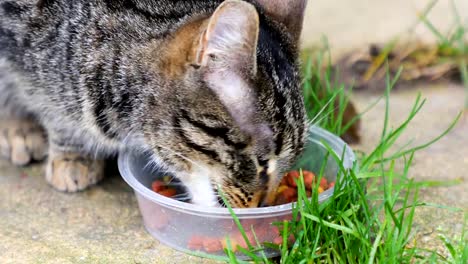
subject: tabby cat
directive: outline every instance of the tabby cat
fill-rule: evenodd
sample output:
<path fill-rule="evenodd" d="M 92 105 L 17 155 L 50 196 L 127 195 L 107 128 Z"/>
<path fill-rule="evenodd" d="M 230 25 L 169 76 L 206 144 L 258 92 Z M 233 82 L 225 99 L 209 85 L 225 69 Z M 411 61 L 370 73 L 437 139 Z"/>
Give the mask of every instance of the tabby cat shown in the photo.
<path fill-rule="evenodd" d="M 0 0 L 0 155 L 19 166 L 47 158 L 45 180 L 58 190 L 72 192 L 82 190 L 102 179 L 104 158 L 129 150 L 151 153 L 155 163 L 178 176 L 186 186 L 193 203 L 208 206 L 219 206 L 217 192 L 219 187 L 234 207 L 254 207 L 271 204 L 282 174 L 302 151 L 307 133 L 307 124 L 300 85 L 301 80 L 298 68 L 298 42 L 301 32 L 306 0 L 57 0 Z"/>

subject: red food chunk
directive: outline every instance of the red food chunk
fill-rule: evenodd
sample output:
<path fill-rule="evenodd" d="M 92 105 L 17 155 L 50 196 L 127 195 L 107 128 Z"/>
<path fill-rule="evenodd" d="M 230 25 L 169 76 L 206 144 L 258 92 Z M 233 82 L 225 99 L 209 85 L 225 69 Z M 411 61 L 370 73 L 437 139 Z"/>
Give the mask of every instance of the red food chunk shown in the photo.
<path fill-rule="evenodd" d="M 279 236 L 280 237 L 276 237 L 273 241 L 273 244 L 275 244 L 279 246 L 282 245 L 283 241 L 283 238 Z"/>
<path fill-rule="evenodd" d="M 215 252 L 220 251 L 223 249 L 223 246 L 220 240 L 221 239 L 215 238 L 206 237 L 203 241 L 203 247 L 206 252 L 211 253 Z"/>
<path fill-rule="evenodd" d="M 288 185 L 288 173 L 284 174 L 284 175 L 280 183 L 280 186 Z"/>
<path fill-rule="evenodd" d="M 158 193 L 166 188 L 165 183 L 162 181 L 157 180 L 153 182 L 151 187 L 153 191 Z"/>
<path fill-rule="evenodd" d="M 286 190 L 282 192 L 282 194 L 288 202 L 292 202 L 295 199 L 297 199 L 297 189 L 292 187 L 291 187 Z"/>
<path fill-rule="evenodd" d="M 276 200 L 275 203 L 276 205 L 280 205 L 288 203 L 288 201 L 285 196 L 281 194 L 282 195 L 278 195 Z"/>
<path fill-rule="evenodd" d="M 246 220 L 241 220 L 241 223 L 245 229 L 249 229 L 252 227 L 250 226 L 255 226 L 258 222 L 258 220 L 256 219 L 244 219 Z"/>
<path fill-rule="evenodd" d="M 312 187 L 313 181 L 314 183 L 315 174 L 309 171 L 303 171 L 304 183 L 304 184 L 307 189 L 311 189 Z"/>
<path fill-rule="evenodd" d="M 162 190 L 158 192 L 159 194 L 170 198 L 177 194 L 177 193 L 176 189 L 168 188 L 163 190 Z"/>
<path fill-rule="evenodd" d="M 195 236 L 192 236 L 188 242 L 188 248 L 192 250 L 201 250 L 203 248 L 203 244 L 204 240 L 203 237 L 194 235 Z"/>
<path fill-rule="evenodd" d="M 324 178 L 322 178 L 320 182 L 320 188 L 321 186 L 323 190 L 327 190 L 328 188 L 328 183 L 326 179 Z"/>
<path fill-rule="evenodd" d="M 283 237 L 281 236 L 276 237 L 273 241 L 273 245 L 274 244 L 281 246 L 283 243 Z M 290 245 L 294 243 L 295 241 L 295 239 L 293 235 L 290 235 L 288 238 L 288 244 Z"/>
<path fill-rule="evenodd" d="M 297 185 L 296 181 L 299 177 L 300 175 L 298 171 L 292 171 L 287 174 L 287 181 L 289 186 L 292 187 L 297 187 Z"/>
<path fill-rule="evenodd" d="M 234 238 L 230 238 L 229 241 L 230 241 L 231 249 L 234 253 L 235 252 L 238 250 L 239 244 Z M 221 242 L 223 250 L 224 249 L 228 249 L 229 247 L 228 248 L 228 243 L 227 239 L 223 239 Z"/>
<path fill-rule="evenodd" d="M 255 235 L 258 239 L 260 242 L 265 241 L 266 237 L 269 236 L 270 229 L 268 228 L 269 224 L 265 223 L 264 224 L 260 224 L 256 227 L 254 231 Z"/>
<path fill-rule="evenodd" d="M 331 184 L 330 182 L 328 188 L 331 188 L 335 186 L 335 182 L 331 182 Z"/>

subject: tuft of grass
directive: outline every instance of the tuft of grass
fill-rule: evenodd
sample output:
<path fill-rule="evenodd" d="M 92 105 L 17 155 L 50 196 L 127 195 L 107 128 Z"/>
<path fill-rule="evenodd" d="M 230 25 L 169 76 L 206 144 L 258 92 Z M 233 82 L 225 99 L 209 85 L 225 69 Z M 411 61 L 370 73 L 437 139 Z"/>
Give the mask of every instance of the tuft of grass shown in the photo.
<path fill-rule="evenodd" d="M 392 129 L 389 123 L 389 102 L 390 92 L 398 77 L 399 73 L 394 79 L 387 78 L 387 89 L 384 96 L 386 109 L 383 121 L 384 125 L 380 141 L 372 152 L 367 154 L 363 153 L 352 169 L 345 169 L 341 161 L 341 157 L 327 146 L 332 156 L 339 164 L 340 168 L 333 196 L 323 203 L 319 203 L 316 189 L 311 198 L 307 198 L 302 177 L 298 183 L 298 201 L 293 208 L 293 217 L 296 221 L 276 223 L 282 231 L 283 242 L 282 246 L 266 245 L 252 245 L 241 251 L 255 263 L 282 263 L 286 264 L 335 263 L 467 263 L 468 255 L 468 247 L 466 225 L 459 240 L 441 237 L 451 256 L 444 256 L 437 252 L 416 246 L 413 225 L 416 208 L 424 206 L 437 206 L 441 211 L 449 208 L 426 203 L 419 200 L 418 194 L 421 187 L 435 186 L 439 184 L 435 182 L 416 182 L 408 176 L 414 157 L 418 151 L 432 144 L 448 133 L 461 116 L 456 117 L 450 127 L 434 140 L 416 147 L 401 149 L 390 153 L 391 148 L 400 137 L 423 106 L 425 101 L 418 95 L 410 112 L 404 122 Z M 304 94 L 310 117 L 313 122 L 337 134 L 343 133 L 346 128 L 338 117 L 345 111 L 348 96 L 344 87 L 333 87 L 333 83 L 330 79 L 330 68 L 323 74 L 320 64 L 324 56 L 319 56 L 313 65 L 310 59 L 305 70 Z M 281 257 L 274 260 L 268 260 L 262 252 L 265 247 L 273 247 L 281 252 Z M 230 263 L 241 263 L 229 248 L 226 252 Z M 244 231 L 233 211 L 225 200 L 241 233 L 245 236 Z M 314 92 L 323 90 L 325 82 L 326 93 L 320 97 L 315 96 Z M 287 241 L 292 235 L 295 241 L 291 244 Z M 338 98 L 339 103 L 333 106 L 331 102 Z M 317 174 L 319 178 L 323 176 L 324 170 Z M 316 115 L 325 117 L 317 120 Z"/>

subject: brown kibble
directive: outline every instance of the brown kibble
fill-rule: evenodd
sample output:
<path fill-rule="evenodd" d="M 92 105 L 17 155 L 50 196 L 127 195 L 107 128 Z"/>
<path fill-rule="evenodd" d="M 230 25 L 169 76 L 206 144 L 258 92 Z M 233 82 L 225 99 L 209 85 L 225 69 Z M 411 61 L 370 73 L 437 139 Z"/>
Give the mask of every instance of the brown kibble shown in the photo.
<path fill-rule="evenodd" d="M 319 183 L 316 176 L 313 172 L 307 170 L 303 170 L 302 173 L 298 171 L 291 171 L 285 174 L 276 192 L 277 196 L 275 201 L 275 205 L 280 205 L 298 201 L 297 181 L 302 174 L 303 179 L 306 190 L 306 196 L 311 198 L 313 190 L 317 187 L 316 184 L 320 185 L 319 186 L 318 193 L 322 193 L 330 188 L 334 187 L 335 183 L 328 182 L 326 178 L 321 178 Z"/>
<path fill-rule="evenodd" d="M 327 190 L 328 188 L 328 183 L 326 179 L 324 178 L 322 178 L 320 182 L 320 188 L 321 186 L 323 190 Z"/>
<path fill-rule="evenodd" d="M 192 236 L 188 242 L 188 248 L 192 250 L 201 250 L 203 247 L 203 241 L 204 241 L 203 237 L 194 235 L 195 236 Z"/>
<path fill-rule="evenodd" d="M 244 219 L 246 220 L 241 220 L 241 224 L 245 227 L 243 228 L 249 229 L 252 227 L 250 226 L 255 226 L 258 222 L 258 220 L 256 219 Z"/>
<path fill-rule="evenodd" d="M 288 185 L 288 173 L 284 174 L 284 175 L 280 183 L 280 186 Z"/>
<path fill-rule="evenodd" d="M 289 188 L 289 186 L 287 185 L 283 185 L 279 186 L 277 190 L 277 194 L 280 194 Z"/>
<path fill-rule="evenodd" d="M 280 205 L 288 203 L 288 201 L 284 195 L 278 195 L 276 200 L 275 203 L 276 205 Z"/>
<path fill-rule="evenodd" d="M 276 226 L 274 226 L 274 228 L 273 226 L 271 230 L 272 232 L 275 236 L 279 236 L 280 235 L 280 231 L 278 227 Z"/>
<path fill-rule="evenodd" d="M 273 244 L 279 245 L 279 246 L 283 244 L 283 238 L 282 236 L 278 236 L 273 240 Z M 288 242 L 289 244 L 293 244 L 295 241 L 295 239 L 293 235 L 291 234 L 288 238 Z"/>
<path fill-rule="evenodd" d="M 294 199 L 295 197 L 297 200 L 297 189 L 292 187 L 288 188 L 287 190 L 283 191 L 282 195 L 285 197 L 288 202 L 292 202 Z"/>
<path fill-rule="evenodd" d="M 231 249 L 233 252 L 237 252 L 239 245 L 239 244 L 235 239 L 231 238 L 230 239 Z M 221 242 L 222 248 L 224 249 L 228 249 L 229 247 L 228 248 L 228 243 L 227 239 L 223 239 Z"/>
<path fill-rule="evenodd" d="M 304 184 L 307 189 L 311 189 L 312 187 L 313 182 L 315 177 L 315 174 L 309 171 L 303 171 L 304 180 Z"/>
<path fill-rule="evenodd" d="M 151 186 L 153 191 L 158 193 L 166 188 L 165 183 L 162 181 L 157 180 L 153 182 Z"/>
<path fill-rule="evenodd" d="M 203 247 L 206 252 L 211 253 L 219 251 L 221 251 L 223 248 L 222 244 L 220 240 L 216 238 L 212 238 L 206 237 L 203 241 Z"/>
<path fill-rule="evenodd" d="M 297 187 L 297 185 L 296 181 L 299 177 L 300 176 L 298 171 L 292 171 L 288 173 L 287 177 L 288 185 L 291 187 Z"/>
<path fill-rule="evenodd" d="M 172 188 L 168 188 L 158 192 L 159 194 L 170 198 L 177 194 L 177 190 Z"/>
<path fill-rule="evenodd" d="M 242 247 L 243 248 L 248 248 L 248 245 L 240 231 L 233 236 L 233 239 L 237 242 L 238 246 Z M 255 244 L 255 238 L 252 232 L 250 231 L 245 231 L 246 236 L 250 244 Z"/>
<path fill-rule="evenodd" d="M 275 244 L 279 246 L 281 246 L 283 242 L 283 238 L 281 237 L 277 237 L 273 240 L 273 244 Z"/>
<path fill-rule="evenodd" d="M 324 189 L 322 187 L 318 187 L 318 193 L 320 194 L 324 192 Z"/>
<path fill-rule="evenodd" d="M 258 239 L 261 241 L 265 240 L 265 237 L 270 234 L 269 233 L 270 229 L 269 229 L 267 224 L 265 223 L 260 225 L 259 225 L 255 228 L 254 232 Z"/>

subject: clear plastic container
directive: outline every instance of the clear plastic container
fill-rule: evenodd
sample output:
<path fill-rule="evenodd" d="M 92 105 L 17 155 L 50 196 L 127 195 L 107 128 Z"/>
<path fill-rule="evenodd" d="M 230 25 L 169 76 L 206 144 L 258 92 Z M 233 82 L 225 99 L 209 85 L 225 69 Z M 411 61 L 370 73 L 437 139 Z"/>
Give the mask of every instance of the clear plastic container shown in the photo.
<path fill-rule="evenodd" d="M 151 182 L 168 174 L 146 166 L 149 158 L 131 153 L 122 153 L 119 157 L 118 163 L 120 172 L 125 181 L 134 189 L 145 226 L 149 233 L 161 242 L 173 248 L 190 254 L 201 255 L 207 254 L 225 256 L 223 249 L 226 245 L 225 237 L 228 237 L 232 247 L 238 244 L 246 247 L 244 240 L 227 208 L 209 208 L 186 203 L 159 195 L 151 190 Z M 309 139 L 304 153 L 292 169 L 303 169 L 318 173 L 324 162 L 326 162 L 324 176 L 329 182 L 335 181 L 339 168 L 334 158 L 330 155 L 322 142 L 326 142 L 338 157 L 343 157 L 343 164 L 345 168 L 352 168 L 355 156 L 351 149 L 338 137 L 316 126 L 312 126 L 310 130 Z M 292 219 L 292 203 L 278 206 L 259 208 L 238 208 L 233 209 L 238 218 L 247 232 L 248 239 L 253 241 L 253 230 L 260 243 L 267 242 L 273 242 L 279 236 L 277 227 L 271 223 Z M 334 188 L 330 188 L 319 195 L 319 201 L 323 202 L 333 194 Z M 279 256 L 279 251 L 267 249 L 264 253 L 269 257 Z M 237 253 L 241 259 L 247 259 L 241 253 Z"/>

